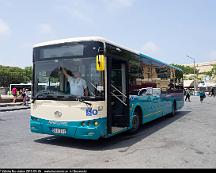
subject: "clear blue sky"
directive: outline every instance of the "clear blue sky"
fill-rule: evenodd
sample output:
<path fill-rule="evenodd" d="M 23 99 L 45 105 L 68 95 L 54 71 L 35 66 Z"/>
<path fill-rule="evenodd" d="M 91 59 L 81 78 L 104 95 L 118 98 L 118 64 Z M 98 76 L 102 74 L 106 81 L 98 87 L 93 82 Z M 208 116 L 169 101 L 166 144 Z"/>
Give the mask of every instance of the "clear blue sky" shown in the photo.
<path fill-rule="evenodd" d="M 216 60 L 216 0 L 38 0 L 34 1 L 26 0 L 0 0 L 0 64 L 23 67 L 32 65 L 32 46 L 33 44 L 49 40 L 83 36 L 101 36 L 132 49 L 143 52 L 148 55 L 159 59 L 168 63 L 192 63 L 192 60 L 186 58 L 186 54 L 196 59 L 196 62 L 203 62 L 211 60 Z"/>

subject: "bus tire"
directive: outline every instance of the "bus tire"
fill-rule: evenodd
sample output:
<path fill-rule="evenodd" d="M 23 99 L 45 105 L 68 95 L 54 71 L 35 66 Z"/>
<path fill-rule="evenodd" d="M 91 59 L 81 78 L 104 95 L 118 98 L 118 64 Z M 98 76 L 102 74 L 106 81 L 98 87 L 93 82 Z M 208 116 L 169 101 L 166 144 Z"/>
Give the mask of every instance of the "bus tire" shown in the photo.
<path fill-rule="evenodd" d="M 137 132 L 140 127 L 140 118 L 137 110 L 136 113 L 135 111 L 132 119 L 132 127 L 129 132 L 132 134 L 136 132 Z"/>

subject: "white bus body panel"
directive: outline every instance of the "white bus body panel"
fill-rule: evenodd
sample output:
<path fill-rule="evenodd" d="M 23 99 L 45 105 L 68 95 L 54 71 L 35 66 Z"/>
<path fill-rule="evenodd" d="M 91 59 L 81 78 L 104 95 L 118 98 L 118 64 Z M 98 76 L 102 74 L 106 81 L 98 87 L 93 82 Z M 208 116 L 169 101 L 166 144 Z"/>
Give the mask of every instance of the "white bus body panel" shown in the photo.
<path fill-rule="evenodd" d="M 82 121 L 98 119 L 107 117 L 107 105 L 105 101 L 99 101 L 93 102 L 87 101 L 92 104 L 92 106 L 88 106 L 84 103 L 77 101 L 64 101 L 44 100 L 36 100 L 31 106 L 31 115 L 35 117 L 53 121 Z"/>

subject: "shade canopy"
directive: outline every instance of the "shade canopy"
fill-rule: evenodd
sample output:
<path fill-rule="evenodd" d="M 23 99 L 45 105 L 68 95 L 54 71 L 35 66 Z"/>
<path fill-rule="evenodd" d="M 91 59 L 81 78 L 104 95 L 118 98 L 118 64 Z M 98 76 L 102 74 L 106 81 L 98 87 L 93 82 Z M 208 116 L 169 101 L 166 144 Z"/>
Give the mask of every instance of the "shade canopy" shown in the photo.
<path fill-rule="evenodd" d="M 193 88 L 194 86 L 194 80 L 184 80 L 184 87 L 187 88 Z"/>
<path fill-rule="evenodd" d="M 200 87 L 216 87 L 216 83 L 210 83 L 204 82 L 206 83 L 201 83 L 197 86 Z"/>

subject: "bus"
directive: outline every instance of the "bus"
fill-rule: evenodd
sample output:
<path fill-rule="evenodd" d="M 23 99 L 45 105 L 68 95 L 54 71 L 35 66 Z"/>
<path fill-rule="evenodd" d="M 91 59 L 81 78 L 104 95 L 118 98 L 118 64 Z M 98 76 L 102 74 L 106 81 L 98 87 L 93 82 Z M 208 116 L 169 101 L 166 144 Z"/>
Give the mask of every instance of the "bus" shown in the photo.
<path fill-rule="evenodd" d="M 31 132 L 38 133 L 84 139 L 98 140 L 100 138 L 107 138 L 126 131 L 133 133 L 137 132 L 141 125 L 163 116 L 168 115 L 174 116 L 177 110 L 181 109 L 184 104 L 183 81 L 183 74 L 182 70 L 141 53 L 119 45 L 101 37 L 80 37 L 50 41 L 37 44 L 33 46 L 33 80 L 31 109 L 30 126 Z M 80 93 L 72 81 L 81 81 L 79 87 L 84 90 Z M 40 88 L 39 83 L 47 83 L 46 88 Z M 79 76 L 74 75 L 79 71 Z"/>
<path fill-rule="evenodd" d="M 22 88 L 29 89 L 27 90 L 31 91 L 31 88 L 32 84 L 30 83 L 21 83 L 17 84 L 10 84 L 10 90 L 11 92 L 13 88 L 16 88 L 18 92 L 19 91 L 24 89 Z"/>
<path fill-rule="evenodd" d="M 32 87 L 32 83 L 21 83 L 17 84 L 10 84 L 10 89 L 9 87 L 10 91 L 11 92 L 13 88 L 16 88 L 18 93 L 19 92 L 21 91 L 19 90 L 27 89 L 30 93 L 28 94 L 31 94 Z M 45 89 L 48 84 L 44 83 L 38 83 L 38 87 L 42 89 Z"/>

